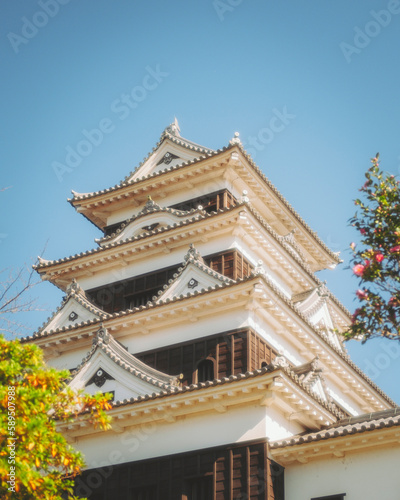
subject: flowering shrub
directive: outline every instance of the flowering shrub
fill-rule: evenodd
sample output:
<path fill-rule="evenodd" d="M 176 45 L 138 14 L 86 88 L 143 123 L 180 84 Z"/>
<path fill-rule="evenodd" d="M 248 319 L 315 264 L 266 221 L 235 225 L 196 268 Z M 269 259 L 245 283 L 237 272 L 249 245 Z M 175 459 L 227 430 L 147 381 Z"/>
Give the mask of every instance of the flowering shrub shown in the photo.
<path fill-rule="evenodd" d="M 361 339 L 363 343 L 372 337 L 384 337 L 400 340 L 400 195 L 399 182 L 394 176 L 383 173 L 379 167 L 379 154 L 371 160 L 372 165 L 365 175 L 366 181 L 360 190 L 364 198 L 355 200 L 355 204 L 359 207 L 359 211 L 350 219 L 350 223 L 358 230 L 361 236 L 361 242 L 356 246 L 353 242 L 350 246 L 353 253 L 351 263 L 353 272 L 360 280 L 360 289 L 355 293 L 360 303 L 353 315 L 351 326 L 345 334 L 346 341 L 353 338 Z"/>
<path fill-rule="evenodd" d="M 60 371 L 46 366 L 43 360 L 42 352 L 36 345 L 25 345 L 17 341 L 7 341 L 0 335 L 0 498 L 6 500 L 18 499 L 71 500 L 76 499 L 73 493 L 73 478 L 80 473 L 84 465 L 82 454 L 72 448 L 61 433 L 57 431 L 56 423 L 73 420 L 79 414 L 84 413 L 93 425 L 106 429 L 110 427 L 110 418 L 104 411 L 111 408 L 108 395 L 98 394 L 94 396 L 82 393 L 76 393 L 69 389 L 65 381 L 70 375 L 69 371 Z"/>

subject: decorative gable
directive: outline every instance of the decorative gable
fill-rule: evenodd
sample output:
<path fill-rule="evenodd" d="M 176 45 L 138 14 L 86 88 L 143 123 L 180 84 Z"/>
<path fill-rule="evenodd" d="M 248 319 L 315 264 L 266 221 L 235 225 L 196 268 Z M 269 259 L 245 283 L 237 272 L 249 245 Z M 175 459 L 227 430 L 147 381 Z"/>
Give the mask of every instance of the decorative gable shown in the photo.
<path fill-rule="evenodd" d="M 129 353 L 120 343 L 116 341 L 106 329 L 100 327 L 93 341 L 93 346 L 81 363 L 72 373 L 72 378 L 68 385 L 73 389 L 79 390 L 84 388 L 86 392 L 93 394 L 99 391 L 104 392 L 110 392 L 114 394 L 114 399 L 121 401 L 134 397 L 143 396 L 166 390 L 178 385 L 178 381 L 176 377 L 165 374 L 148 366 Z"/>
<path fill-rule="evenodd" d="M 97 307 L 87 298 L 85 293 L 74 278 L 66 290 L 67 294 L 61 305 L 47 322 L 39 330 L 40 333 L 46 333 L 71 327 L 75 325 L 95 320 L 106 319 L 109 315 L 105 312 Z"/>
<path fill-rule="evenodd" d="M 180 159 L 178 158 L 180 157 L 176 155 L 169 152 L 165 153 L 161 160 L 157 163 L 157 166 L 164 164 L 164 165 L 168 165 L 174 160 Z"/>
<path fill-rule="evenodd" d="M 176 117 L 174 122 L 165 129 L 157 145 L 145 160 L 139 166 L 136 170 L 126 177 L 125 182 L 131 182 L 142 177 L 146 177 L 157 172 L 170 169 L 185 162 L 195 159 L 204 154 L 215 152 L 212 150 L 201 146 L 181 137 L 180 130 Z"/>
<path fill-rule="evenodd" d="M 295 229 L 291 231 L 286 235 L 282 236 L 279 237 L 279 239 L 284 246 L 289 246 L 298 258 L 304 262 L 306 262 L 306 259 L 304 255 L 296 241 L 294 235 L 296 231 Z"/>
<path fill-rule="evenodd" d="M 126 240 L 137 236 L 164 228 L 174 226 L 180 223 L 184 220 L 198 218 L 205 213 L 201 207 L 193 210 L 185 211 L 161 206 L 148 197 L 148 200 L 141 210 L 135 215 L 124 221 L 119 228 L 112 234 L 95 241 L 102 246 Z"/>
<path fill-rule="evenodd" d="M 282 356 L 278 356 L 272 363 L 272 367 L 276 368 L 281 367 L 288 369 L 295 375 L 297 376 L 297 380 L 320 400 L 327 403 L 331 403 L 332 399 L 327 390 L 324 377 L 322 375 L 322 370 L 319 365 L 319 360 L 318 356 L 309 362 L 296 366 L 290 366 L 286 358 Z"/>
<path fill-rule="evenodd" d="M 341 349 L 341 344 L 336 333 L 334 333 L 335 325 L 328 307 L 329 293 L 325 284 L 322 284 L 317 287 L 300 294 L 293 296 L 292 299 L 298 310 L 306 316 L 308 320 L 322 332 L 337 348 Z"/>
<path fill-rule="evenodd" d="M 194 247 L 192 243 L 185 257 L 183 265 L 178 272 L 168 284 L 164 286 L 164 290 L 160 292 L 156 303 L 169 301 L 182 296 L 188 295 L 194 292 L 199 292 L 214 287 L 234 283 L 232 280 L 216 272 L 206 265 L 198 251 Z"/>

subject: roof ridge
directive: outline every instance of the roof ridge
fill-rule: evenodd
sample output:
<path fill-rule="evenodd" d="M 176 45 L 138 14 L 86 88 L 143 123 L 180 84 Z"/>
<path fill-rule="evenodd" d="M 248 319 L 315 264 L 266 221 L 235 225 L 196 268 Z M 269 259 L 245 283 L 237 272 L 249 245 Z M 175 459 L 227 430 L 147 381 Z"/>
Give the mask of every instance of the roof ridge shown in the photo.
<path fill-rule="evenodd" d="M 149 394 L 113 402 L 113 407 L 118 407 L 126 405 L 179 394 L 191 392 L 204 389 L 242 381 L 247 379 L 254 378 L 268 374 L 274 373 L 275 374 L 281 371 L 286 375 L 297 385 L 321 406 L 336 417 L 343 415 L 336 406 L 323 400 L 309 388 L 292 372 L 286 368 L 281 366 L 271 369 L 270 365 L 258 369 L 218 379 L 214 379 L 209 381 L 197 383 L 186 386 L 172 387 L 168 390 L 157 393 Z"/>
<path fill-rule="evenodd" d="M 156 228 L 143 234 L 128 238 L 119 242 L 109 244 L 105 246 L 95 248 L 66 257 L 60 259 L 50 260 L 44 260 L 37 265 L 31 266 L 36 270 L 58 264 L 71 261 L 81 257 L 83 257 L 107 250 L 121 245 L 130 243 L 136 240 L 140 240 L 152 235 L 170 230 L 188 223 L 193 223 L 208 218 L 217 216 L 221 214 L 235 209 L 237 206 L 227 207 L 210 213 L 206 212 L 198 217 L 194 217 L 188 221 L 183 221 L 164 228 Z"/>
<path fill-rule="evenodd" d="M 400 425 L 400 408 L 384 410 L 388 412 L 388 416 L 379 416 L 385 412 L 381 411 L 365 415 L 370 415 L 370 418 L 341 425 L 341 421 L 335 423 L 321 431 L 295 435 L 290 438 L 282 439 L 270 442 L 271 448 L 275 449 L 289 447 L 322 440 L 357 434 L 361 433 Z M 349 417 L 355 419 L 365 417 L 361 415 L 356 417 Z M 377 418 L 373 418 L 375 414 Z"/>
<path fill-rule="evenodd" d="M 175 125 L 176 128 L 177 122 L 175 118 L 175 123 L 170 125 L 165 128 L 156 144 L 143 160 L 122 180 L 119 184 L 126 182 L 133 176 L 160 147 L 165 140 L 165 139 L 169 139 L 170 141 L 188 148 L 198 150 L 205 153 L 211 153 L 215 151 L 209 148 L 207 148 L 182 137 L 178 134 L 169 132 L 168 129 Z M 180 133 L 180 130 L 178 125 L 178 129 Z"/>
<path fill-rule="evenodd" d="M 316 231 L 312 230 L 311 228 L 300 215 L 292 206 L 274 185 L 268 178 L 261 170 L 244 148 L 240 141 L 235 143 L 235 144 L 251 165 L 257 173 L 285 206 L 305 228 L 324 249 L 327 253 L 339 263 L 342 261 L 335 252 L 334 252 L 321 240 Z"/>

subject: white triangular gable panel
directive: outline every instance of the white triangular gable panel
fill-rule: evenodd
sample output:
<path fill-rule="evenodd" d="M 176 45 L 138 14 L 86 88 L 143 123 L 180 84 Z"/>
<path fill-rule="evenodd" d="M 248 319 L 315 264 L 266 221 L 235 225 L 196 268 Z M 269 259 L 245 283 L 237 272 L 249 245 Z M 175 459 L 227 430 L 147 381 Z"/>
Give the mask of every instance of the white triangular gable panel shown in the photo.
<path fill-rule="evenodd" d="M 315 325 L 316 325 L 321 322 L 328 328 L 333 329 L 334 327 L 328 308 L 326 304 L 327 303 L 323 303 L 319 309 L 312 314 L 309 318 L 311 322 Z"/>
<path fill-rule="evenodd" d="M 82 368 L 69 384 L 70 387 L 75 390 L 85 389 L 85 392 L 92 394 L 99 392 L 103 393 L 112 391 L 115 393 L 114 400 L 122 400 L 154 393 L 160 391 L 160 388 L 150 383 L 145 381 L 121 367 L 117 364 L 100 349 L 97 349 L 94 354 L 90 359 Z M 96 374 L 99 369 L 103 370 L 114 379 L 108 380 L 100 387 L 93 383 L 86 386 L 86 383 Z"/>
<path fill-rule="evenodd" d="M 134 237 L 146 232 L 145 226 L 150 226 L 153 224 L 158 223 L 157 229 L 159 228 L 171 226 L 182 221 L 186 217 L 179 217 L 173 213 L 159 212 L 145 214 L 129 224 L 117 235 L 112 240 L 108 239 L 100 244 L 107 245 L 111 242 L 115 243 L 121 241 Z M 190 217 L 194 216 L 192 213 Z"/>
<path fill-rule="evenodd" d="M 145 177 L 151 174 L 193 159 L 202 155 L 197 151 L 192 151 L 182 146 L 177 145 L 166 139 L 161 145 L 132 175 L 128 180 L 128 182 L 142 177 Z M 163 158 L 167 152 L 179 157 L 174 159 L 168 164 L 162 163 L 157 165 Z"/>
<path fill-rule="evenodd" d="M 317 325 L 325 330 L 325 331 L 328 336 L 330 341 L 336 345 L 337 347 L 341 349 L 341 345 L 336 333 L 334 333 L 335 326 L 333 323 L 332 318 L 326 303 L 323 303 L 319 309 L 315 312 L 309 318 L 312 324 Z"/>
<path fill-rule="evenodd" d="M 310 389 L 319 397 L 324 401 L 327 401 L 327 398 L 324 387 L 320 378 L 319 377 L 311 384 L 310 385 Z"/>
<path fill-rule="evenodd" d="M 215 277 L 200 269 L 192 263 L 189 263 L 182 273 L 159 297 L 158 301 L 164 301 L 168 299 L 170 300 L 181 295 L 185 296 L 191 292 L 198 291 L 219 285 L 221 285 L 224 281 Z"/>
<path fill-rule="evenodd" d="M 43 329 L 43 331 L 49 331 L 71 326 L 72 325 L 86 321 L 101 318 L 97 315 L 90 311 L 81 304 L 73 297 L 69 297 L 66 302 L 55 315 L 51 320 Z M 71 314 L 72 316 L 70 320 Z"/>

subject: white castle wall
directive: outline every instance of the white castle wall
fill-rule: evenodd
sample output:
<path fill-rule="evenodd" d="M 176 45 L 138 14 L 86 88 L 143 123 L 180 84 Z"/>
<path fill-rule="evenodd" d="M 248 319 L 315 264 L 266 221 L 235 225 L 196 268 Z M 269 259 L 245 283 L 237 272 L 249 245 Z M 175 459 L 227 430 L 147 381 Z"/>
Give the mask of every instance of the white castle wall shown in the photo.
<path fill-rule="evenodd" d="M 312 461 L 308 464 L 290 465 L 285 469 L 285 500 L 310 500 L 311 498 L 336 494 L 346 493 L 345 500 L 400 500 L 400 476 L 399 472 L 400 456 L 400 445 L 393 448 L 388 448 L 354 454 L 350 454 L 343 458 L 333 458 L 316 461 Z"/>
<path fill-rule="evenodd" d="M 288 437 L 302 430 L 300 426 L 294 422 L 289 422 L 278 412 L 255 405 L 250 405 L 245 408 L 230 410 L 225 413 L 212 412 L 198 416 L 178 420 L 174 423 L 151 422 L 118 434 L 111 432 L 103 434 L 100 440 L 98 435 L 78 440 L 74 445 L 78 449 L 83 452 L 88 468 L 92 468 L 139 460 L 212 447 L 268 437 L 272 440 Z"/>

